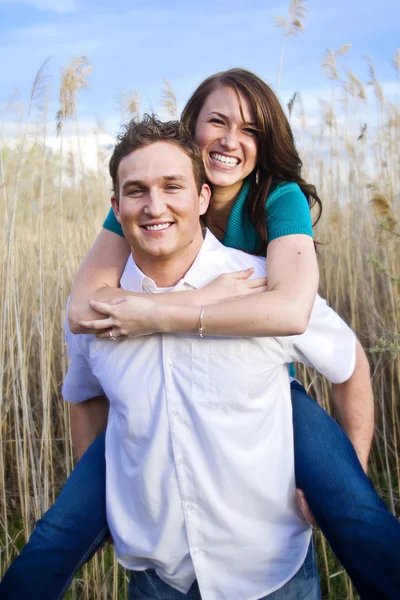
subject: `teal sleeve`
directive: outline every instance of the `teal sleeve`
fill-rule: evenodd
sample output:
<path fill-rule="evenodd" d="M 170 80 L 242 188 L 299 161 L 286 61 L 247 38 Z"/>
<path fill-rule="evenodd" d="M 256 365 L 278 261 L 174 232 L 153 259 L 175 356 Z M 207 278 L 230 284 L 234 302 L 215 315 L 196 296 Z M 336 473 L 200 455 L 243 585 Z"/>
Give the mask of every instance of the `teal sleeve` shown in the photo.
<path fill-rule="evenodd" d="M 103 228 L 104 228 L 121 236 L 121 237 L 125 237 L 124 236 L 120 223 L 117 220 L 115 216 L 112 208 L 110 208 L 109 212 L 103 224 Z"/>
<path fill-rule="evenodd" d="M 279 237 L 295 234 L 305 234 L 313 237 L 312 223 L 309 205 L 306 197 L 296 183 L 292 182 L 282 182 L 275 187 L 269 195 L 266 202 L 267 224 L 268 243 Z"/>

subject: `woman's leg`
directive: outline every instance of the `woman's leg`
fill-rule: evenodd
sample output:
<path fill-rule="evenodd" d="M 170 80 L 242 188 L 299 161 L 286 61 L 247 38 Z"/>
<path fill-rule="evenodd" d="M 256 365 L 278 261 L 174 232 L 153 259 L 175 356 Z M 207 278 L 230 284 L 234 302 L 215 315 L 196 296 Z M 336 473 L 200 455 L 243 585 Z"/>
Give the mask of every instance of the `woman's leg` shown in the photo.
<path fill-rule="evenodd" d="M 106 517 L 105 492 L 105 434 L 101 434 L 93 443 L 81 458 L 65 484 L 55 503 L 37 523 L 28 542 L 19 555 L 10 566 L 0 584 L 0 600 L 58 600 L 64 596 L 76 572 L 95 552 L 103 544 L 108 532 Z"/>
<path fill-rule="evenodd" d="M 292 397 L 295 455 L 296 483 L 304 492 L 312 513 L 334 552 L 346 570 L 363 600 L 398 600 L 400 596 L 400 523 L 377 494 L 361 466 L 351 442 L 338 424 L 313 400 L 309 397 L 301 386 L 294 381 L 292 385 Z"/>

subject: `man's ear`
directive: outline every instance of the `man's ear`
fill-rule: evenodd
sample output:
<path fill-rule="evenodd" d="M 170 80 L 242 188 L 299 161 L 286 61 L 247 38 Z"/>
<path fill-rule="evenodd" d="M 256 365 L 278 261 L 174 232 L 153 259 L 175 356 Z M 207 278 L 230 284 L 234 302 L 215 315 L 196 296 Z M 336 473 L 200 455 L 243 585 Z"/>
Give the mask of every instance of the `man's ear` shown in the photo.
<path fill-rule="evenodd" d="M 115 195 L 112 195 L 110 201 L 111 199 L 111 202 L 114 214 L 118 222 L 120 223 L 119 209 L 119 205 L 115 197 Z"/>
<path fill-rule="evenodd" d="M 208 209 L 211 197 L 211 190 L 208 184 L 203 184 L 202 188 L 199 195 L 199 201 L 200 199 L 199 208 L 199 214 L 200 216 L 204 215 L 207 210 Z"/>

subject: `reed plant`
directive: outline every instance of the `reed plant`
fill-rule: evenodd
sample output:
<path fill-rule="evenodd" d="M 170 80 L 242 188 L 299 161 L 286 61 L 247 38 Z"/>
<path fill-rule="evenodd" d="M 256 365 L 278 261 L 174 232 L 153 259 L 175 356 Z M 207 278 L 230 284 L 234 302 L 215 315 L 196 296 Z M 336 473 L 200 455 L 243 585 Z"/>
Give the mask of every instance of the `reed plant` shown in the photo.
<path fill-rule="evenodd" d="M 0 213 L 0 577 L 28 538 L 36 520 L 52 503 L 73 466 L 68 410 L 60 394 L 66 363 L 63 339 L 63 310 L 75 271 L 100 229 L 109 205 L 110 184 L 105 176 L 107 166 L 103 158 L 93 171 L 84 166 L 82 156 L 70 157 L 61 143 L 59 152 L 50 151 L 47 142 L 48 116 L 43 66 L 32 89 L 31 104 L 14 140 L 1 139 L 0 164 L 0 191 L 3 204 Z M 318 126 L 310 125 L 298 91 L 289 110 L 308 179 L 317 186 L 325 208 L 317 229 L 322 294 L 356 332 L 369 355 L 376 402 L 376 426 L 370 473 L 381 495 L 395 514 L 400 515 L 400 252 L 400 108 L 387 100 L 368 58 L 369 78 L 365 85 L 346 67 L 338 70 L 335 60 L 346 52 L 342 49 L 324 60 L 335 84 L 328 117 L 324 106 Z M 110 548 L 94 558 L 77 577 L 68 596 L 77 600 L 126 598 L 127 577 L 117 564 Z M 349 581 L 321 535 L 316 533 L 325 599 L 344 600 L 357 597 Z M 60 109 L 57 119 L 61 136 L 66 119 L 77 118 L 77 93 L 86 85 L 88 62 L 78 58 L 63 72 Z M 301 379 L 326 410 L 331 411 L 330 387 L 318 374 L 301 368 Z M 123 98 L 124 114 L 140 114 L 138 92 Z M 169 83 L 165 81 L 164 100 L 171 115 L 176 113 L 176 100 Z M 31 116 L 41 97 L 40 123 Z M 399 52 L 393 60 L 397 81 L 399 77 Z M 366 88 L 374 90 L 372 99 Z"/>

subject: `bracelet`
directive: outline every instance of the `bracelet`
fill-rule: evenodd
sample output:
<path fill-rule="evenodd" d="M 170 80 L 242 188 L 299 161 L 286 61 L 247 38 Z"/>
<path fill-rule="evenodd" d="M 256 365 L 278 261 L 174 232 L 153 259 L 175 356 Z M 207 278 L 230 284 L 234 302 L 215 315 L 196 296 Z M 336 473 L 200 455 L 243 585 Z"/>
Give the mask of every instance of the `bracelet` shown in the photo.
<path fill-rule="evenodd" d="M 200 316 L 199 324 L 198 333 L 201 338 L 203 338 L 203 331 L 204 333 L 203 323 L 202 321 L 204 313 L 205 307 L 205 305 L 203 305 L 201 309 Z"/>

